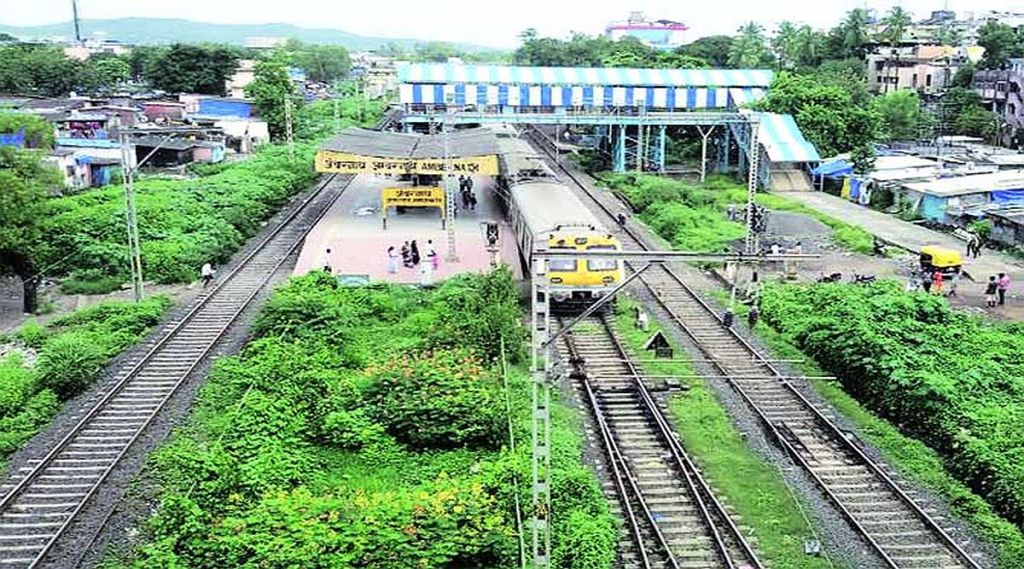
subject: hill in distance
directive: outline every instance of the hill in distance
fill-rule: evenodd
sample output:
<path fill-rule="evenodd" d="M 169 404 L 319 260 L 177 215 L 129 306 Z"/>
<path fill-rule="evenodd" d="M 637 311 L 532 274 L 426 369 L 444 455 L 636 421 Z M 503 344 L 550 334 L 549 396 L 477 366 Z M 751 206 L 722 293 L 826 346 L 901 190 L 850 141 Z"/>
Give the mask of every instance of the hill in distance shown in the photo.
<path fill-rule="evenodd" d="M 246 37 L 277 37 L 296 38 L 306 43 L 342 45 L 351 50 L 368 50 L 378 48 L 393 42 L 404 48 L 411 48 L 424 41 L 408 38 L 387 38 L 363 36 L 339 30 L 304 28 L 284 23 L 258 24 L 213 24 L 180 19 L 140 18 L 122 18 L 118 19 L 84 19 L 80 21 L 83 38 L 110 39 L 132 44 L 207 43 L 224 43 L 242 45 Z M 23 40 L 74 39 L 74 29 L 72 21 L 62 23 L 24 27 L 10 26 L 0 23 L 0 32 L 4 32 Z M 458 44 L 459 48 L 474 52 L 489 51 L 494 49 L 475 45 Z"/>

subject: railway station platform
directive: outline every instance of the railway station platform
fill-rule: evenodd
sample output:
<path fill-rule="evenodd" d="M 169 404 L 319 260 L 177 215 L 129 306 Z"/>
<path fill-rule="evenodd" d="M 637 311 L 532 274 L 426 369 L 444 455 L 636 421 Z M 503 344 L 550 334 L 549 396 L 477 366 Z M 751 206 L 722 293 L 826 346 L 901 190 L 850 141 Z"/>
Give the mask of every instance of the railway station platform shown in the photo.
<path fill-rule="evenodd" d="M 440 268 L 432 275 L 435 283 L 456 274 L 466 272 L 485 272 L 491 269 L 491 253 L 487 251 L 483 222 L 499 222 L 501 243 L 499 261 L 511 267 L 516 278 L 521 278 L 522 272 L 514 237 L 501 212 L 498 198 L 492 190 L 493 180 L 490 176 L 475 176 L 473 188 L 478 201 L 476 211 L 465 211 L 460 208 L 455 222 L 458 262 L 452 263 L 445 260 L 447 253 L 447 232 L 442 227 L 442 212 L 436 208 L 409 208 L 401 215 L 391 208 L 388 213 L 387 229 L 383 228 L 381 212 L 381 194 L 383 189 L 406 185 L 387 177 L 364 174 L 357 176 L 306 239 L 293 273 L 299 275 L 322 269 L 327 248 L 331 249 L 331 263 L 335 277 L 351 276 L 358 280 L 365 277 L 371 282 L 389 282 L 418 285 L 422 278 L 418 268 L 405 268 L 400 261 L 397 274 L 388 273 L 387 247 L 394 246 L 398 252 L 405 241 L 417 240 L 422 259 L 426 262 L 427 240 L 433 240 L 435 249 L 441 257 Z"/>

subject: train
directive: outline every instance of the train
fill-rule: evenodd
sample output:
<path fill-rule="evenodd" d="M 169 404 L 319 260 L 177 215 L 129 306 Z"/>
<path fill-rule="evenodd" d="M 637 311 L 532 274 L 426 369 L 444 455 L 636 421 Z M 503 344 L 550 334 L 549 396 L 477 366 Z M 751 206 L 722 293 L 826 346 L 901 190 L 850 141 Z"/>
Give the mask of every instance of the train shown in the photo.
<path fill-rule="evenodd" d="M 570 188 L 560 181 L 544 160 L 528 142 L 508 133 L 504 128 L 498 136 L 503 172 L 498 185 L 521 255 L 526 274 L 530 274 L 529 255 L 542 241 L 548 250 L 607 251 L 621 250 L 621 242 L 591 211 Z M 622 281 L 624 273 L 622 261 L 614 259 L 553 259 L 548 262 L 546 274 L 552 302 L 557 308 L 573 310 L 586 306 L 607 295 Z"/>

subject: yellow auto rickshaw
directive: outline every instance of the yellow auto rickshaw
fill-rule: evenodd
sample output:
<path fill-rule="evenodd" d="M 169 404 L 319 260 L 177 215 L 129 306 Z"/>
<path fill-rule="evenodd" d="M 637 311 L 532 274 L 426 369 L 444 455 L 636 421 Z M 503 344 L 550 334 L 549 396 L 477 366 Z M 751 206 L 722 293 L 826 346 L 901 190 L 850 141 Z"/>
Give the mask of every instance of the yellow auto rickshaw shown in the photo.
<path fill-rule="evenodd" d="M 929 245 L 921 248 L 920 253 L 920 265 L 921 269 L 929 273 L 935 270 L 941 271 L 945 277 L 960 273 L 962 266 L 962 257 L 958 251 L 939 246 Z"/>

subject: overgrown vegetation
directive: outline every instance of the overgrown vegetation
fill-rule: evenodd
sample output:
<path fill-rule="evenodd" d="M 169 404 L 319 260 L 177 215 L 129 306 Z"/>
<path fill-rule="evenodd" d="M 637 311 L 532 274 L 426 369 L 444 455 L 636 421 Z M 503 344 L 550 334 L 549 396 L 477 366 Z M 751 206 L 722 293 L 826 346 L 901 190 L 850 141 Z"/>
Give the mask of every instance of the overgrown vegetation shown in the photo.
<path fill-rule="evenodd" d="M 485 275 L 464 275 L 450 279 L 433 292 L 400 287 L 341 288 L 328 276 L 318 272 L 293 280 L 274 294 L 255 324 L 256 337 L 239 356 L 220 360 L 200 396 L 192 422 L 154 455 L 152 465 L 161 486 L 159 510 L 146 526 L 146 543 L 114 563 L 143 567 L 368 567 L 391 568 L 470 567 L 489 568 L 518 566 L 515 499 L 529 505 L 529 384 L 524 373 L 512 373 L 505 388 L 498 360 L 503 339 L 514 362 L 525 337 L 519 322 L 518 295 L 507 270 Z M 608 568 L 614 555 L 615 527 L 595 478 L 581 464 L 581 435 L 577 421 L 558 406 L 553 431 L 555 562 L 563 568 Z M 510 424 L 518 444 L 514 452 L 508 445 Z"/>
<path fill-rule="evenodd" d="M 690 251 L 719 252 L 728 250 L 729 244 L 745 236 L 745 226 L 740 222 L 727 221 L 726 212 L 729 204 L 734 204 L 741 219 L 747 199 L 746 189 L 722 177 L 710 177 L 703 187 L 652 175 L 628 173 L 624 174 L 605 173 L 600 177 L 603 183 L 626 198 L 645 223 L 677 249 Z M 806 215 L 817 219 L 831 228 L 835 242 L 855 252 L 870 254 L 873 250 L 873 238 L 868 232 L 807 207 L 793 200 L 773 194 L 761 193 L 756 198 L 758 203 L 772 210 L 789 211 Z"/>
<path fill-rule="evenodd" d="M 248 238 L 259 230 L 261 222 L 268 218 L 293 195 L 308 186 L 317 177 L 310 166 L 314 149 L 309 146 L 299 146 L 296 161 L 290 160 L 286 147 L 264 147 L 254 158 L 212 175 L 192 180 L 148 179 L 135 184 L 144 273 L 147 279 L 160 283 L 189 282 L 197 277 L 199 267 L 205 262 L 223 263 Z M 113 285 L 126 280 L 129 265 L 124 240 L 124 196 L 120 185 L 55 199 L 50 204 L 52 215 L 43 222 L 46 240 L 40 245 L 42 264 L 73 268 L 70 275 L 74 281 L 105 281 Z"/>
<path fill-rule="evenodd" d="M 803 551 L 804 540 L 813 538 L 812 529 L 797 500 L 789 491 L 779 472 L 750 449 L 741 434 L 735 430 L 725 412 L 702 381 L 693 377 L 696 373 L 691 364 L 683 361 L 666 361 L 660 363 L 644 362 L 640 367 L 652 375 L 689 377 L 681 380 L 686 390 L 673 397 L 669 406 L 676 430 L 685 446 L 700 466 L 703 474 L 719 495 L 742 520 L 740 525 L 751 529 L 756 537 L 756 547 L 764 562 L 769 566 L 802 569 L 833 567 L 825 558 L 807 556 Z M 635 301 L 620 302 L 616 328 L 634 353 L 643 353 L 643 345 L 659 327 L 655 324 L 649 332 L 638 330 L 632 317 Z"/>
<path fill-rule="evenodd" d="M 1024 471 L 1021 467 L 1024 439 L 1019 427 L 1024 416 L 1019 352 L 1023 349 L 1019 325 L 997 325 L 952 311 L 943 299 L 924 294 L 907 294 L 897 282 L 884 282 L 860 288 L 841 285 L 773 286 L 766 288 L 762 305 L 762 317 L 787 340 L 816 360 L 825 370 L 839 377 L 845 390 L 871 410 L 899 425 L 903 433 L 920 439 L 940 454 L 950 472 L 989 502 L 994 509 L 1019 526 L 1024 522 Z M 964 500 L 970 504 L 967 514 L 999 545 L 1015 567 L 1024 566 L 1024 546 L 1019 533 L 1003 525 L 976 502 L 965 498 L 967 492 L 946 483 L 939 487 L 959 499 L 953 507 L 965 508 Z"/>
<path fill-rule="evenodd" d="M 28 322 L 9 338 L 0 338 L 0 342 L 10 343 L 21 348 L 0 360 L 0 456 L 7 456 L 16 450 L 51 420 L 58 411 L 62 402 L 83 392 L 100 377 L 104 366 L 119 353 L 136 342 L 157 324 L 171 302 L 165 297 L 152 297 L 139 303 L 117 301 L 104 303 L 77 311 L 43 326 L 33 321 Z"/>

